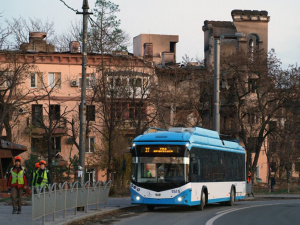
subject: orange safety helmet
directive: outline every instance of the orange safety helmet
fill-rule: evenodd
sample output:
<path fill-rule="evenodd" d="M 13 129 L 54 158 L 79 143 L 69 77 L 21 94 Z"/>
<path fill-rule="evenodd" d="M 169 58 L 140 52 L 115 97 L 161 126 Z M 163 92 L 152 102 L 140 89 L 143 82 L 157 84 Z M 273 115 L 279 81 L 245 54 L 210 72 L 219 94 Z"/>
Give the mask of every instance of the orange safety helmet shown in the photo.
<path fill-rule="evenodd" d="M 39 163 L 40 165 L 43 164 L 46 166 L 47 165 L 45 161 L 43 160 L 42 159 Z"/>
<path fill-rule="evenodd" d="M 35 168 L 39 168 L 40 166 L 39 162 L 38 161 L 35 165 Z"/>
<path fill-rule="evenodd" d="M 15 157 L 15 161 L 20 161 L 21 163 L 22 160 L 20 156 L 16 156 L 18 157 Z"/>

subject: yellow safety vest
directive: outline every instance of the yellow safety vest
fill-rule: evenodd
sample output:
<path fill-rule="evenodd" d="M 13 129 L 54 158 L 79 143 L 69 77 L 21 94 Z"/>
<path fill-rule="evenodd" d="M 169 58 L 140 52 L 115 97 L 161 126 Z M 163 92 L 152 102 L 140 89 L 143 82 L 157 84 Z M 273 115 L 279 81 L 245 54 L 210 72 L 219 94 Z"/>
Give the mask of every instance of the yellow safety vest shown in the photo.
<path fill-rule="evenodd" d="M 39 170 L 35 170 L 31 172 L 33 173 L 32 178 L 31 185 L 34 186 L 35 184 L 35 179 L 37 175 L 37 171 Z"/>
<path fill-rule="evenodd" d="M 35 187 L 40 187 L 44 185 L 45 185 L 46 189 L 48 186 L 48 179 L 47 174 L 49 171 L 45 169 L 42 174 L 41 176 L 43 179 L 41 183 L 39 185 L 37 182 L 38 178 L 39 180 L 40 175 L 38 171 L 36 172 Z"/>
<path fill-rule="evenodd" d="M 18 184 L 22 184 L 20 185 L 24 184 L 24 169 L 22 166 L 22 170 L 20 170 L 17 174 L 13 169 L 12 167 L 11 172 L 12 177 L 11 184 L 15 184 L 18 180 Z"/>

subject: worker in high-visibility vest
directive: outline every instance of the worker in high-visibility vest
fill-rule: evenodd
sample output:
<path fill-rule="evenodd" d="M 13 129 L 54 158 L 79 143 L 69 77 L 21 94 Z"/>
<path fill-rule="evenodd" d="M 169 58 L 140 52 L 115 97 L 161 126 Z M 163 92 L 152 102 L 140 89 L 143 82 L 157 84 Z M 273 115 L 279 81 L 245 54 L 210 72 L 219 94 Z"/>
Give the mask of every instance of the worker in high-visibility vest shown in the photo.
<path fill-rule="evenodd" d="M 24 167 L 21 166 L 21 159 L 18 155 L 16 158 L 15 156 L 15 163 L 14 167 L 11 168 L 9 176 L 7 186 L 11 189 L 11 193 L 13 209 L 12 213 L 15 214 L 21 214 L 22 202 L 23 189 L 27 189 L 27 179 L 26 179 Z"/>
<path fill-rule="evenodd" d="M 29 182 L 30 187 L 34 187 L 34 186 L 36 175 L 37 172 L 40 167 L 40 165 L 38 161 L 36 164 L 35 162 L 35 168 L 31 173 L 30 179 Z"/>
<path fill-rule="evenodd" d="M 51 184 L 51 176 L 49 170 L 46 169 L 46 162 L 43 160 L 42 159 L 39 163 L 40 167 L 38 171 L 36 172 L 36 176 L 34 180 L 34 187 L 40 187 L 45 186 L 43 187 L 48 188 L 49 184 Z"/>

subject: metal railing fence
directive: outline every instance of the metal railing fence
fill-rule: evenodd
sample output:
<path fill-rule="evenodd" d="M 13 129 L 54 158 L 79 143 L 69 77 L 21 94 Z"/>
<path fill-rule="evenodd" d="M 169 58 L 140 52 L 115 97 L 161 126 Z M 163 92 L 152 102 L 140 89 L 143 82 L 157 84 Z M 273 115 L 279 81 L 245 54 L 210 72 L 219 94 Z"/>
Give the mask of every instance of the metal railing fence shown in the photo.
<path fill-rule="evenodd" d="M 84 207 L 86 214 L 88 211 L 88 205 L 96 205 L 97 209 L 101 203 L 106 204 L 111 185 L 111 181 L 104 183 L 100 181 L 96 183 L 90 183 L 89 181 L 83 184 L 78 182 L 70 183 L 66 182 L 62 184 L 55 183 L 46 188 L 43 186 L 40 188 L 32 188 L 32 220 L 35 220 L 39 218 L 43 217 L 43 225 L 45 224 L 45 216 L 53 214 L 53 221 L 55 221 L 55 213 L 60 211 L 64 211 L 64 218 L 66 217 L 66 213 L 67 209 L 75 208 L 74 209 L 75 216 L 77 213 L 77 207 Z"/>

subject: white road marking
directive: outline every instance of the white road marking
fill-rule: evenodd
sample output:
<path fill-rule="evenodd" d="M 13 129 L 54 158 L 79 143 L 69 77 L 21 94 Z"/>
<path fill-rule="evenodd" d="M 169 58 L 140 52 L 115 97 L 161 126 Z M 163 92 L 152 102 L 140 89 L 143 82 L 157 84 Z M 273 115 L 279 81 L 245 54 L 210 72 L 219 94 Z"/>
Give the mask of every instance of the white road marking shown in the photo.
<path fill-rule="evenodd" d="M 288 203 L 274 203 L 276 204 L 271 204 L 257 205 L 241 208 L 233 209 L 225 210 L 217 213 L 215 214 L 219 214 L 218 215 L 212 218 L 206 222 L 206 225 L 213 225 L 214 221 L 218 219 L 220 217 L 232 212 L 245 209 L 256 207 L 266 206 L 273 205 L 286 204 Z"/>

